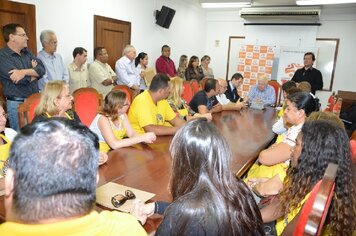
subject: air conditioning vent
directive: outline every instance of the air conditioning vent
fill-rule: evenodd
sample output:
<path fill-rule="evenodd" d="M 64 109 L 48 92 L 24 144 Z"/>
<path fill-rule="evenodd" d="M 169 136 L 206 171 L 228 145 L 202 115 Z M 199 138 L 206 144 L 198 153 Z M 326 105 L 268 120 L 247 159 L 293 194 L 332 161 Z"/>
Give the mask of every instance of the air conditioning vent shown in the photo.
<path fill-rule="evenodd" d="M 277 7 L 275 8 L 242 8 L 240 12 L 240 16 L 243 18 L 301 18 L 305 19 L 307 18 L 314 19 L 318 19 L 320 15 L 320 9 L 316 8 L 310 9 L 312 8 L 303 8 L 295 7 L 297 8 L 283 7 Z"/>

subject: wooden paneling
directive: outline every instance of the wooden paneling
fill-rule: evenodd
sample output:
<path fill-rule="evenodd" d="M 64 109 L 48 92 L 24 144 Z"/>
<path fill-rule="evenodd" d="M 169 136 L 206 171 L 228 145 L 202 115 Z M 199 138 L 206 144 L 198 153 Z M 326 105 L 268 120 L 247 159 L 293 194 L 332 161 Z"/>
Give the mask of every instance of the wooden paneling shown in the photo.
<path fill-rule="evenodd" d="M 131 37 L 131 23 L 123 21 L 105 17 L 94 15 L 94 47 L 105 47 L 109 55 L 109 59 L 108 63 L 114 70 L 116 61 L 122 56 L 122 52 L 125 46 L 130 43 Z"/>
<path fill-rule="evenodd" d="M 36 24 L 35 9 L 35 5 L 6 1 L 2 0 L 0 3 L 0 24 L 1 30 L 4 25 L 11 23 L 17 23 L 23 26 L 25 31 L 29 38 L 28 47 L 33 54 L 37 54 L 36 41 Z M 2 34 L 0 40 L 0 48 L 4 47 L 5 43 Z"/>

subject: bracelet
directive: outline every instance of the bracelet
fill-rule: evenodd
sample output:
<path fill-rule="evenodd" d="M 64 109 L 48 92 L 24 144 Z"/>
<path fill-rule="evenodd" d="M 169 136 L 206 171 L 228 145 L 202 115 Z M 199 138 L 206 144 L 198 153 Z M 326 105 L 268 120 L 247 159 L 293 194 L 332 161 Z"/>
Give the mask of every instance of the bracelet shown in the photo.
<path fill-rule="evenodd" d="M 159 209 L 158 203 L 156 202 L 154 202 L 154 213 L 157 213 Z"/>

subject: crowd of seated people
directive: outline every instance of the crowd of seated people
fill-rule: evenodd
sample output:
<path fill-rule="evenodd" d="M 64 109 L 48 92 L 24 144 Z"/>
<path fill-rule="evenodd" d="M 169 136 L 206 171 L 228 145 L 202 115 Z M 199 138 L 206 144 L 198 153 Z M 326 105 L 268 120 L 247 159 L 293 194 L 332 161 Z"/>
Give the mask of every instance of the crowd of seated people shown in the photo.
<path fill-rule="evenodd" d="M 231 151 L 226 141 L 211 121 L 212 114 L 228 110 L 237 111 L 246 109 L 249 101 L 272 105 L 276 102 L 275 92 L 264 76 L 258 77 L 256 85 L 252 87 L 248 96 L 239 94 L 244 79 L 242 74 L 236 73 L 229 79 L 215 79 L 208 54 L 200 59 L 196 56 L 181 56 L 178 69 L 170 57 L 171 49 L 167 44 L 160 49 L 162 54 L 155 62 L 156 74 L 147 86 L 143 75 L 148 66 L 148 55 L 142 51 L 136 56 L 136 50 L 131 44 L 125 47 L 121 58 L 116 61 L 115 72 L 108 63 L 108 51 L 103 47 L 94 48 L 94 62 L 87 67 L 87 51 L 79 46 L 73 50 L 73 61 L 66 69 L 60 55 L 56 52 L 57 37 L 53 31 L 47 30 L 41 33 L 41 41 L 43 48 L 39 54 L 39 59 L 26 52 L 27 65 L 31 65 L 26 71 L 26 82 L 20 82 L 21 87 L 32 86 L 37 87 L 21 97 L 22 101 L 32 93 L 39 92 L 37 84 L 40 80 L 41 98 L 35 111 L 36 115 L 32 123 L 24 127 L 15 138 L 16 131 L 5 128 L 8 116 L 4 108 L 5 104 L 0 101 L 0 175 L 5 175 L 5 205 L 7 222 L 0 226 L 0 233 L 5 235 L 31 231 L 35 235 L 56 233 L 70 234 L 77 230 L 88 236 L 94 230 L 105 235 L 146 235 L 136 218 L 143 224 L 154 213 L 163 214 L 163 221 L 155 234 L 160 235 L 264 235 L 263 223 L 277 222 L 275 226 L 278 235 L 282 234 L 283 230 L 298 214 L 314 185 L 322 178 L 328 163 L 338 163 L 336 185 L 325 230 L 334 235 L 351 235 L 355 227 L 355 193 L 354 172 L 350 157 L 350 146 L 344 130 L 333 123 L 320 119 L 332 119 L 329 113 L 311 113 L 320 109 L 319 101 L 312 93 L 312 86 L 304 81 L 297 83 L 290 81 L 281 86 L 285 97 L 284 105 L 279 114 L 280 119 L 273 128 L 279 136 L 275 144 L 260 152 L 257 163 L 251 168 L 244 183 L 231 172 Z M 137 203 L 132 210 L 132 215 L 115 212 L 95 213 L 94 208 L 98 165 L 107 162 L 109 151 L 142 143 L 155 143 L 157 136 L 174 135 L 170 148 L 172 165 L 169 190 L 173 198 L 172 203 L 156 202 L 147 204 Z M 81 124 L 80 118 L 72 108 L 73 102 L 72 92 L 83 87 L 93 87 L 104 97 L 104 105 L 87 128 Z M 198 81 L 202 89 L 194 95 L 188 105 L 182 98 L 184 81 Z M 126 92 L 113 89 L 116 84 L 125 85 L 133 92 L 134 98 L 131 105 Z M 273 201 L 262 209 L 258 209 L 258 200 L 268 195 L 276 195 Z M 21 26 L 15 24 L 15 32 L 9 31 L 6 40 L 10 41 L 18 31 L 27 38 Z M 48 62 L 49 58 L 56 58 L 60 74 L 56 73 Z M 25 43 L 19 49 L 25 51 Z M 42 176 L 38 182 L 33 180 Z M 18 82 L 18 77 L 11 80 Z"/>

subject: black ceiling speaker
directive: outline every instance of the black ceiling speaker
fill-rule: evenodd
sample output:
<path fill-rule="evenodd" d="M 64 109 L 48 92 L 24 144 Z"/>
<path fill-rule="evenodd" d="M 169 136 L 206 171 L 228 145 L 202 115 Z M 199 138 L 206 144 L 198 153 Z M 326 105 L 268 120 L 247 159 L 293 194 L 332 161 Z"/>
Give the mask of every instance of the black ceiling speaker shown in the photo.
<path fill-rule="evenodd" d="M 161 10 L 159 12 L 157 9 L 156 14 L 156 24 L 158 24 L 158 25 L 168 29 L 172 21 L 176 11 L 175 10 L 165 6 L 162 6 Z"/>

